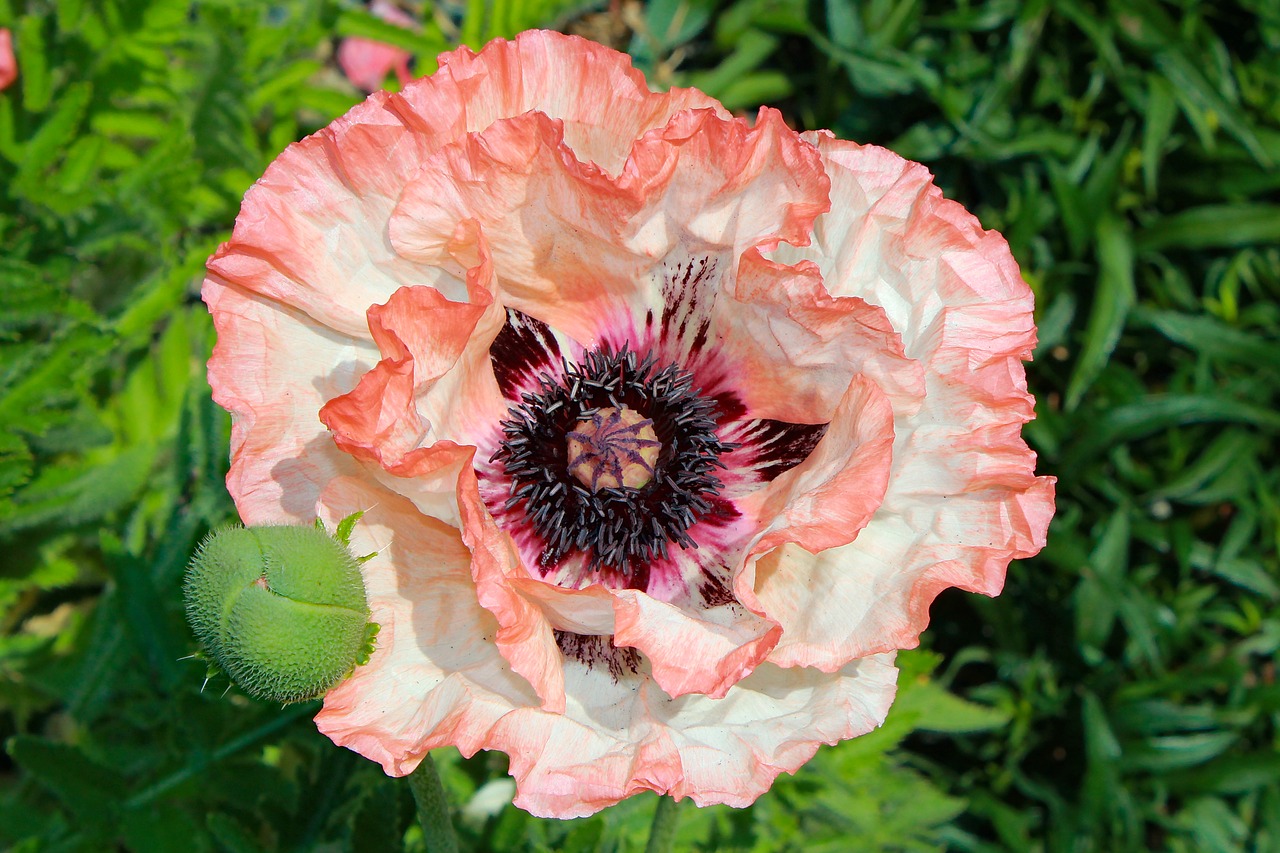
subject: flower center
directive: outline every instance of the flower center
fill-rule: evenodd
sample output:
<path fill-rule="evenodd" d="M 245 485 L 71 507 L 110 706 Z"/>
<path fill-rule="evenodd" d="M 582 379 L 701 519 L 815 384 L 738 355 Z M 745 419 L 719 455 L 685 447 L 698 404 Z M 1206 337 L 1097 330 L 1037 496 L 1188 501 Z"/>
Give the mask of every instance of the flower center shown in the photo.
<path fill-rule="evenodd" d="M 563 378 L 540 377 L 538 392 L 524 394 L 501 424 L 503 439 L 490 461 L 500 462 L 511 485 L 504 504 L 490 509 L 505 527 L 530 529 L 541 548 L 538 565 L 549 572 L 574 555 L 581 555 L 590 570 L 612 569 L 643 586 L 650 561 L 666 557 L 671 547 L 696 548 L 688 530 L 715 507 L 721 482 L 714 474 L 727 447 L 716 435 L 717 402 L 692 387 L 693 376 L 673 364 L 659 367 L 652 356 L 639 358 L 635 352 L 601 349 L 586 353 L 578 365 L 566 365 Z"/>
<path fill-rule="evenodd" d="M 651 421 L 632 408 L 616 408 L 611 406 L 598 409 L 568 435 L 568 468 L 575 478 L 596 493 L 602 488 L 641 488 L 652 480 L 661 447 Z"/>

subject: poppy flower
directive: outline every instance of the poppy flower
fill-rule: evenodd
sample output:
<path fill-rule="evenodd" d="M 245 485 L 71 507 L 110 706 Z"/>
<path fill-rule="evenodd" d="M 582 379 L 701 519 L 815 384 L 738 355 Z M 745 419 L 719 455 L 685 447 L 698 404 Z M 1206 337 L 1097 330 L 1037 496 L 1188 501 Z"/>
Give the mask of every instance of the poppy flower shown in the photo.
<path fill-rule="evenodd" d="M 336 58 L 342 72 L 353 84 L 366 92 L 371 92 L 381 88 L 388 74 L 394 70 L 401 85 L 406 85 L 412 78 L 409 66 L 412 56 L 409 51 L 378 41 L 357 37 L 349 37 L 342 40 L 338 48 Z M 369 12 L 378 18 L 406 29 L 411 29 L 417 25 L 412 17 L 388 0 L 374 0 L 369 7 Z"/>
<path fill-rule="evenodd" d="M 18 70 L 12 44 L 12 35 L 10 30 L 6 28 L 0 28 L 0 92 L 9 87 L 17 78 Z"/>
<path fill-rule="evenodd" d="M 247 525 L 340 518 L 364 510 L 351 538 L 355 553 L 377 553 L 361 567 L 379 642 L 369 661 L 328 694 L 316 721 L 324 734 L 403 776 L 437 745 L 507 753 L 518 805 L 540 816 L 581 817 L 642 790 L 743 807 L 826 744 L 863 734 L 882 723 L 895 693 L 894 651 L 917 645 L 932 599 L 947 586 L 996 595 L 1009 562 L 1040 550 L 1053 508 L 1053 479 L 1038 477 L 1019 428 L 1034 415 L 1022 364 L 1035 344 L 1031 294 L 1004 240 L 938 191 L 926 169 L 882 149 L 790 130 L 771 108 L 745 121 L 694 89 L 652 93 L 626 56 L 577 38 L 534 32 L 443 56 L 435 76 L 372 98 L 283 154 L 248 193 L 231 238 L 210 260 L 204 291 L 219 337 L 208 371 L 216 400 L 234 414 L 229 488 Z"/>

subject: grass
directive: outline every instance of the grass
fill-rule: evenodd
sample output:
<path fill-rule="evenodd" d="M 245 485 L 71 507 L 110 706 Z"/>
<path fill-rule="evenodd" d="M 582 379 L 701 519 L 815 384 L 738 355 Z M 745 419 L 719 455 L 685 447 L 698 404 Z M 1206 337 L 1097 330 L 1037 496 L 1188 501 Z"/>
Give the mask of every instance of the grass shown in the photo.
<path fill-rule="evenodd" d="M 14 30 L 22 76 L 0 99 L 0 549 L 0 840 L 17 850 L 72 849 L 392 849 L 419 844 L 407 791 L 314 733 L 305 704 L 282 712 L 202 684 L 176 591 L 188 553 L 204 530 L 231 517 L 223 485 L 228 427 L 202 379 L 212 329 L 195 296 L 204 257 L 226 236 L 244 190 L 285 144 L 323 125 L 358 100 L 328 62 L 340 35 L 382 36 L 416 52 L 421 72 L 445 46 L 546 23 L 616 37 L 655 82 L 702 86 L 736 110 L 774 102 L 796 127 L 829 127 L 845 138 L 884 145 L 930 166 L 945 189 L 1006 235 L 1037 297 L 1041 342 L 1028 376 L 1040 415 L 1026 433 L 1059 485 L 1059 512 L 1042 556 L 1014 566 L 1000 599 L 946 593 L 934 607 L 927 651 L 908 656 L 904 694 L 884 730 L 821 754 L 748 811 L 683 809 L 680 843 L 689 849 L 1258 850 L 1280 847 L 1278 468 L 1280 413 L 1280 11 L 1270 0 L 1230 3 L 1143 0 L 938 3 L 834 0 L 658 0 L 605 13 L 555 3 L 446 5 L 416 34 L 393 30 L 350 4 L 317 0 L 278 3 L 0 0 L 0 25 Z M 639 850 L 653 801 L 640 797 L 589 821 L 541 822 L 511 808 L 469 811 L 463 840 L 479 849 Z M 456 803 L 483 802 L 476 791 L 503 793 L 501 758 L 441 755 L 442 773 Z"/>

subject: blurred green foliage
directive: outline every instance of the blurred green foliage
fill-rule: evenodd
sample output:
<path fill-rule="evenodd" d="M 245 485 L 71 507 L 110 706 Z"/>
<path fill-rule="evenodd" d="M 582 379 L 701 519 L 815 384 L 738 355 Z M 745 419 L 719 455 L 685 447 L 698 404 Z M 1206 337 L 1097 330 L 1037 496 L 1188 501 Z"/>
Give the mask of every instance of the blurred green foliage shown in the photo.
<path fill-rule="evenodd" d="M 285 145 L 329 122 L 362 96 L 333 69 L 332 48 L 341 36 L 375 37 L 413 51 L 418 73 L 431 72 L 437 51 L 540 25 L 568 28 L 625 47 L 657 85 L 698 85 L 736 110 L 773 102 L 796 127 L 823 127 L 927 163 L 948 192 L 1006 235 L 1038 297 L 1041 343 L 1029 377 L 1040 417 L 1026 432 L 1059 485 L 1059 512 L 1043 556 L 1012 568 L 1005 594 L 994 601 L 948 592 L 935 605 L 930 651 L 903 655 L 903 692 L 884 729 L 820 754 L 748 810 L 682 808 L 679 847 L 712 850 L 1260 850 L 1280 848 L 1280 608 L 1280 451 L 1280 8 L 1272 1 L 1043 0 L 948 3 L 913 0 L 662 0 L 603 3 L 501 0 L 415 5 L 421 27 L 402 30 L 340 0 L 0 0 L 0 26 L 12 29 L 21 75 L 0 97 L 0 736 L 0 844 L 18 850 L 387 850 L 421 846 L 406 787 L 315 733 L 308 704 L 281 711 L 204 681 L 177 593 L 187 556 L 203 531 L 232 517 L 223 485 L 229 429 L 202 376 L 213 333 L 197 294 L 204 259 L 228 233 L 244 191 Z M 447 750 L 438 758 L 467 844 L 475 849 L 601 851 L 641 848 L 654 799 L 639 797 L 586 821 L 543 822 L 512 808 L 501 755 L 462 760 Z"/>

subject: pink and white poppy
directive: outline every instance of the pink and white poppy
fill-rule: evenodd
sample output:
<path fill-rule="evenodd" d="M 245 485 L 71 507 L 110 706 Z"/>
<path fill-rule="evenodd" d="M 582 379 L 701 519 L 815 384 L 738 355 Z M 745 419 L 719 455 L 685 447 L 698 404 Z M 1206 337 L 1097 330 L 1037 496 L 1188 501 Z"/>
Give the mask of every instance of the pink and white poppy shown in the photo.
<path fill-rule="evenodd" d="M 882 149 L 789 130 L 774 109 L 746 122 L 694 89 L 652 93 L 626 56 L 575 37 L 528 31 L 513 41 L 443 55 L 439 72 L 394 94 L 379 92 L 319 133 L 289 148 L 247 194 L 232 237 L 210 260 L 204 291 L 219 337 L 208 371 L 216 400 L 234 414 L 230 490 L 246 524 L 338 519 L 363 509 L 352 547 L 376 555 L 362 567 L 379 644 L 370 661 L 328 695 L 316 723 L 326 735 L 403 776 L 437 745 L 507 753 L 520 807 L 547 817 L 585 816 L 642 790 L 743 807 L 826 745 L 865 733 L 883 722 L 896 690 L 895 650 L 916 646 L 934 596 L 948 586 L 997 595 L 1010 561 L 1039 552 L 1053 511 L 1053 478 L 1039 477 L 1019 430 L 1034 415 L 1023 366 L 1035 343 L 1031 295 L 1004 240 L 935 188 L 928 170 Z"/>

